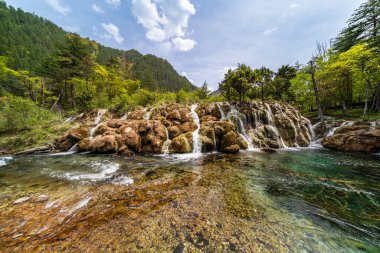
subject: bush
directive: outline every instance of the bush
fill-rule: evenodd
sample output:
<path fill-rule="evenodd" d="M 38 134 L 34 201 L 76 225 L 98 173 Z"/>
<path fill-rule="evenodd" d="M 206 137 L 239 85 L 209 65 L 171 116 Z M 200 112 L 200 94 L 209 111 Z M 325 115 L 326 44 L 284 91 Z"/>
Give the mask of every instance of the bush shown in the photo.
<path fill-rule="evenodd" d="M 19 97 L 13 96 L 8 96 L 6 97 L 2 97 L 0 101 L 0 130 L 2 131 L 15 132 L 20 130 L 29 129 L 40 122 L 40 121 L 52 118 L 52 114 L 48 111 L 46 109 L 40 108 L 36 105 L 30 100 Z"/>

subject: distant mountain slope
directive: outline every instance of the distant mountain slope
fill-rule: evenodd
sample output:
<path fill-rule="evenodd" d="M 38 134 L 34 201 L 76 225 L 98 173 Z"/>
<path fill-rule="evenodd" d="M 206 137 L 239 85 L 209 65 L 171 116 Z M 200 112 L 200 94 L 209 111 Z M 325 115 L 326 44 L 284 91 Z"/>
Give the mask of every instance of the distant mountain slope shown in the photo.
<path fill-rule="evenodd" d="M 55 45 L 64 40 L 66 32 L 61 28 L 50 21 L 30 13 L 25 12 L 7 5 L 4 1 L 0 0 L 0 55 L 6 55 L 9 59 L 8 65 L 17 70 L 27 70 L 31 72 L 35 72 L 41 64 L 53 50 Z M 135 50 L 124 51 L 124 50 L 115 49 L 98 44 L 99 48 L 97 59 L 98 62 L 103 65 L 112 57 L 124 57 L 129 62 L 133 63 L 132 73 L 134 78 L 141 80 L 145 88 L 152 90 L 173 91 L 177 91 L 182 88 L 193 89 L 195 88 L 186 77 L 180 76 L 168 61 L 150 54 L 144 55 Z"/>

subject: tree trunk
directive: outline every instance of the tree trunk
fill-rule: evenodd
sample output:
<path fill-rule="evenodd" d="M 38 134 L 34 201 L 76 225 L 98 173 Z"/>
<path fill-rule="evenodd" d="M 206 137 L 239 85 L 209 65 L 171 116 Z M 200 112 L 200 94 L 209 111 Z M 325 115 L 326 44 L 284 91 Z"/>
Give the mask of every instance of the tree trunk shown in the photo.
<path fill-rule="evenodd" d="M 365 104 L 363 114 L 363 116 L 367 116 L 368 105 L 369 93 L 371 86 L 371 84 L 369 80 L 366 80 L 366 85 L 367 83 L 366 87 L 365 98 Z"/>
<path fill-rule="evenodd" d="M 317 86 L 317 82 L 315 78 L 315 67 L 314 62 L 312 59 L 310 62 L 310 69 L 313 86 L 314 91 L 316 100 L 316 102 L 318 110 L 319 117 L 322 124 L 324 123 L 324 119 L 323 112 L 320 101 L 319 94 Z"/>

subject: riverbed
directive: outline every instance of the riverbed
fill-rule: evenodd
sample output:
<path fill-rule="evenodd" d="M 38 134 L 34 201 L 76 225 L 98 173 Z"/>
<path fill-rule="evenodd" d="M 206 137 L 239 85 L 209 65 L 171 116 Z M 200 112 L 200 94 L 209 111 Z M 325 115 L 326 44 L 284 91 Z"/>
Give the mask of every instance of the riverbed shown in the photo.
<path fill-rule="evenodd" d="M 318 149 L 303 149 L 281 150 L 273 154 L 245 151 L 235 155 L 228 155 L 217 153 L 203 154 L 199 157 L 175 155 L 122 157 L 114 155 L 78 154 L 66 153 L 54 155 L 0 157 L 0 251 L 7 252 L 125 252 L 327 252 L 380 252 L 380 156 L 342 153 Z"/>

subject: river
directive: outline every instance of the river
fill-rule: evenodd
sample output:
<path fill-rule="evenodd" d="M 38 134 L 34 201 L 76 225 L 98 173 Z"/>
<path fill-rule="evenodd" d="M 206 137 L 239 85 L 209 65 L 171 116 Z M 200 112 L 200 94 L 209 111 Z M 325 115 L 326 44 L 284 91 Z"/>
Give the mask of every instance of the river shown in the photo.
<path fill-rule="evenodd" d="M 273 154 L 246 151 L 235 155 L 228 155 L 217 153 L 203 154 L 194 159 L 190 156 L 136 156 L 128 159 L 113 155 L 73 154 L 9 157 L 0 157 L 0 252 L 51 252 L 56 251 L 111 252 L 115 251 L 142 252 L 347 252 L 380 252 L 380 156 L 352 154 L 307 148 L 305 149 L 281 150 Z"/>

